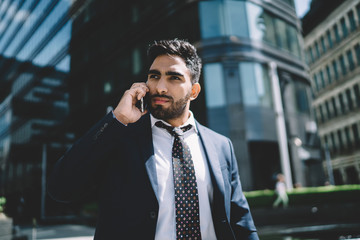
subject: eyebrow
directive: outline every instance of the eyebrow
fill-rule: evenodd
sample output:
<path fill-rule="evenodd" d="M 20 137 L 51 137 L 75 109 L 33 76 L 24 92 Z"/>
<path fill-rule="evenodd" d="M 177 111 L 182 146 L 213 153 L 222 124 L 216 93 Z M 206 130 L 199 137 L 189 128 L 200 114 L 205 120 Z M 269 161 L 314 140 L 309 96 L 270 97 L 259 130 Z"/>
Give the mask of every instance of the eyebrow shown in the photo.
<path fill-rule="evenodd" d="M 178 72 L 174 71 L 168 71 L 164 74 L 171 76 L 179 76 L 184 77 L 184 75 Z M 148 72 L 148 76 L 150 74 L 154 74 L 161 75 L 160 71 L 156 70 L 149 70 Z"/>

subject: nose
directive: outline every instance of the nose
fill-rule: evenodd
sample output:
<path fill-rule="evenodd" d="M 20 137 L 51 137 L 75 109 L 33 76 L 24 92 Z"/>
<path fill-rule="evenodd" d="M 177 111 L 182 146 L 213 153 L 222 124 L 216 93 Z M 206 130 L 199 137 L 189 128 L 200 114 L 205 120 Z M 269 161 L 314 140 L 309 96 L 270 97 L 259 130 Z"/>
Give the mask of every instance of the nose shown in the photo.
<path fill-rule="evenodd" d="M 165 94 L 167 92 L 166 81 L 164 78 L 165 77 L 161 77 L 158 81 L 156 85 L 156 90 L 158 94 Z"/>

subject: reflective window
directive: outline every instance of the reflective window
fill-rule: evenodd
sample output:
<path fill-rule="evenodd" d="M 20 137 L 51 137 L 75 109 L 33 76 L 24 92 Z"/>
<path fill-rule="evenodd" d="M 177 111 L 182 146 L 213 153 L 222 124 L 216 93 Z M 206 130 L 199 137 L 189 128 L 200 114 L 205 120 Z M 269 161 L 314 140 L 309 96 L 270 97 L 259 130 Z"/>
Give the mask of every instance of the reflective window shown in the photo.
<path fill-rule="evenodd" d="M 335 59 L 332 63 L 334 73 L 335 79 L 336 80 L 338 80 L 339 76 L 338 70 L 337 67 L 337 63 Z"/>
<path fill-rule="evenodd" d="M 42 15 L 46 8 L 50 5 L 51 5 L 51 1 L 45 0 L 41 0 L 37 5 L 37 6 L 26 21 L 26 24 L 23 25 L 16 37 L 6 50 L 4 54 L 5 56 L 10 57 L 14 57 L 14 53 L 15 55 L 18 47 L 24 47 L 19 45 L 27 35 L 28 34 L 33 30 L 32 26 L 34 26 L 37 21 Z"/>
<path fill-rule="evenodd" d="M 314 55 L 311 47 L 310 46 L 308 51 L 311 58 L 311 62 L 314 62 L 315 58 L 314 60 Z"/>
<path fill-rule="evenodd" d="M 358 4 L 357 3 L 356 8 L 358 19 L 359 24 L 360 22 L 360 4 Z"/>
<path fill-rule="evenodd" d="M 331 35 L 331 33 L 329 30 L 326 32 L 328 43 L 329 48 L 332 48 L 333 47 L 333 43 Z"/>
<path fill-rule="evenodd" d="M 315 42 L 315 46 L 317 57 L 318 59 L 320 56 L 320 51 L 319 46 L 317 42 Z"/>
<path fill-rule="evenodd" d="M 332 143 L 332 150 L 336 152 L 337 150 L 337 146 L 334 133 L 332 132 L 331 131 L 330 135 Z"/>
<path fill-rule="evenodd" d="M 320 70 L 320 72 L 319 72 L 322 86 L 323 89 L 326 85 L 325 82 L 324 74 L 322 70 Z"/>
<path fill-rule="evenodd" d="M 267 68 L 259 63 L 245 62 L 241 62 L 239 65 L 240 78 L 242 90 L 243 100 L 244 104 L 248 106 L 253 106 L 272 107 L 271 85 Z"/>
<path fill-rule="evenodd" d="M 11 24 L 10 25 L 4 34 L 2 34 L 0 29 L 0 52 L 4 52 L 4 48 L 8 45 L 13 38 L 17 31 L 22 25 L 27 18 L 29 14 L 29 8 L 32 3 L 33 5 L 34 0 L 28 0 L 23 4 L 21 8 L 17 10 L 15 14 L 11 20 Z"/>
<path fill-rule="evenodd" d="M 344 114 L 346 111 L 346 109 L 342 93 L 341 92 L 338 96 L 340 105 L 341 112 Z"/>
<path fill-rule="evenodd" d="M 225 89 L 224 86 L 225 86 L 223 74 L 223 69 L 221 64 L 219 63 L 210 63 L 204 65 L 204 79 L 206 103 L 207 107 L 211 108 L 212 107 L 222 107 L 226 105 Z"/>
<path fill-rule="evenodd" d="M 318 92 L 320 90 L 320 86 L 318 80 L 317 74 L 313 74 L 315 75 L 313 77 L 316 89 Z"/>
<path fill-rule="evenodd" d="M 19 0 L 17 0 L 10 2 L 8 1 L 4 3 L 5 5 L 3 9 L 1 10 L 5 11 L 3 15 L 1 16 L 0 29 L 0 36 L 4 36 L 2 34 L 6 31 L 11 23 L 11 21 L 16 13 L 19 7 Z"/>
<path fill-rule="evenodd" d="M 249 35 L 249 28 L 247 24 L 248 22 L 246 18 L 247 14 L 246 13 L 245 2 L 243 1 L 225 1 L 224 3 L 225 19 L 224 23 L 225 23 L 226 32 L 229 33 L 226 35 L 232 35 L 242 37 L 248 37 Z M 260 25 L 264 23 L 259 22 Z"/>
<path fill-rule="evenodd" d="M 338 140 L 340 151 L 343 151 L 344 149 L 344 144 L 343 140 L 342 131 L 340 130 L 337 131 Z"/>
<path fill-rule="evenodd" d="M 68 55 L 64 58 L 55 66 L 57 70 L 65 72 L 69 72 L 70 70 L 70 55 Z"/>
<path fill-rule="evenodd" d="M 325 119 L 323 109 L 321 104 L 319 107 L 320 116 L 321 118 L 321 122 L 324 123 L 325 121 Z"/>
<path fill-rule="evenodd" d="M 342 34 L 343 38 L 347 37 L 348 33 L 348 31 L 345 20 L 343 17 L 340 21 L 341 26 L 343 34 L 343 36 Z"/>
<path fill-rule="evenodd" d="M 335 39 L 337 43 L 339 43 L 341 39 L 340 38 L 339 29 L 338 31 L 338 26 L 335 24 L 333 28 L 335 36 Z"/>
<path fill-rule="evenodd" d="M 344 92 L 346 93 L 347 102 L 349 109 L 349 110 L 353 110 L 354 109 L 353 102 L 350 89 L 348 89 Z"/>
<path fill-rule="evenodd" d="M 337 106 L 335 97 L 332 97 L 331 102 L 332 100 L 332 104 L 333 112 L 335 117 L 338 116 Z"/>
<path fill-rule="evenodd" d="M 358 65 L 360 65 L 360 46 L 358 43 L 357 45 L 356 43 L 355 48 L 356 57 Z"/>
<path fill-rule="evenodd" d="M 59 2 L 55 7 L 50 14 L 32 36 L 30 39 L 17 56 L 18 59 L 23 60 L 27 60 L 38 46 L 38 45 L 46 36 L 55 24 L 57 24 L 59 20 L 63 17 L 63 15 L 68 13 L 68 10 L 70 6 L 70 2 L 66 1 L 59 1 Z"/>
<path fill-rule="evenodd" d="M 348 15 L 349 20 L 350 24 L 350 30 L 352 31 L 356 30 L 356 24 L 354 14 L 352 10 L 350 11 L 349 11 L 347 15 Z"/>
<path fill-rule="evenodd" d="M 360 146 L 360 139 L 359 130 L 357 124 L 354 124 L 351 126 L 354 138 L 355 144 L 356 146 Z"/>
<path fill-rule="evenodd" d="M 349 68 L 351 72 L 355 67 L 355 65 L 352 52 L 353 51 L 349 50 L 346 52 L 348 62 L 349 64 Z"/>
<path fill-rule="evenodd" d="M 345 63 L 344 57 L 342 54 L 339 58 L 339 60 L 342 72 L 342 75 L 346 75 L 347 71 Z"/>
<path fill-rule="evenodd" d="M 200 2 L 199 5 L 200 16 L 201 32 L 202 38 L 210 38 L 225 35 L 224 19 L 223 12 L 222 3 L 220 2 L 215 1 L 211 2 Z"/>
<path fill-rule="evenodd" d="M 324 37 L 322 36 L 320 40 L 321 42 L 323 54 L 324 53 L 326 52 L 326 48 L 325 41 Z"/>
<path fill-rule="evenodd" d="M 263 41 L 269 44 L 283 49 L 300 58 L 301 54 L 298 36 L 299 36 L 296 26 L 293 26 L 283 20 L 268 12 L 259 6 L 249 2 L 243 1 L 203 1 L 199 3 L 201 31 L 201 35 L 203 39 L 224 36 L 234 36 L 250 38 L 253 40 Z"/>
<path fill-rule="evenodd" d="M 332 82 L 331 72 L 330 69 L 329 65 L 326 66 L 327 78 L 330 85 Z"/>
<path fill-rule="evenodd" d="M 44 49 L 42 49 L 35 59 L 33 61 L 36 65 L 43 66 L 47 65 L 50 60 L 60 51 L 64 48 L 66 48 L 70 43 L 72 22 L 68 21 L 66 25 L 58 32 L 46 46 Z"/>
<path fill-rule="evenodd" d="M 296 104 L 298 112 L 307 113 L 309 113 L 309 103 L 308 94 L 307 92 L 308 86 L 300 82 L 296 82 L 295 87 Z"/>
<path fill-rule="evenodd" d="M 327 101 L 325 101 L 325 105 L 326 111 L 327 119 L 331 119 L 332 117 L 331 110 L 330 112 L 329 102 Z"/>
<path fill-rule="evenodd" d="M 355 85 L 354 85 L 353 89 L 354 91 L 356 103 L 357 107 L 360 108 L 360 92 L 359 85 L 357 84 Z"/>

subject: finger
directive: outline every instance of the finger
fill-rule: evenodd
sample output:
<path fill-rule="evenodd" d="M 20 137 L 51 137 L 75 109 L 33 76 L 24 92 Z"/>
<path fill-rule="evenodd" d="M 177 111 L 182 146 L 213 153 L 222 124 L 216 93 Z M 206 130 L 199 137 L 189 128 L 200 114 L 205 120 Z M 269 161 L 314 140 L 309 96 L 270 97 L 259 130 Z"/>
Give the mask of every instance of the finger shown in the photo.
<path fill-rule="evenodd" d="M 141 82 L 136 82 L 138 83 L 135 83 L 130 87 L 134 89 L 137 88 L 141 88 L 146 89 L 147 87 L 145 83 Z"/>

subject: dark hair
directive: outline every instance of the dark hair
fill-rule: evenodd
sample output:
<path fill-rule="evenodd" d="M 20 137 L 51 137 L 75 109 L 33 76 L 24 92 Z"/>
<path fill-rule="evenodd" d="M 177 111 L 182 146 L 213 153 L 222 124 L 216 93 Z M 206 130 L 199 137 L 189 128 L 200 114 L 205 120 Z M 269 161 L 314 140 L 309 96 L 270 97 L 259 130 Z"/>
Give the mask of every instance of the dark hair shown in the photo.
<path fill-rule="evenodd" d="M 188 42 L 184 40 L 175 39 L 173 40 L 162 40 L 156 41 L 149 47 L 147 52 L 148 58 L 150 65 L 158 56 L 165 55 L 175 55 L 181 57 L 184 61 L 187 67 L 190 71 L 192 84 L 196 83 L 199 81 L 202 65 L 200 57 L 197 54 L 196 49 L 193 45 Z"/>

